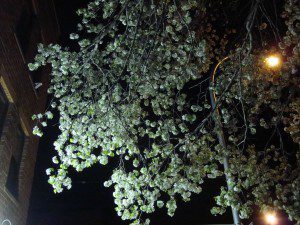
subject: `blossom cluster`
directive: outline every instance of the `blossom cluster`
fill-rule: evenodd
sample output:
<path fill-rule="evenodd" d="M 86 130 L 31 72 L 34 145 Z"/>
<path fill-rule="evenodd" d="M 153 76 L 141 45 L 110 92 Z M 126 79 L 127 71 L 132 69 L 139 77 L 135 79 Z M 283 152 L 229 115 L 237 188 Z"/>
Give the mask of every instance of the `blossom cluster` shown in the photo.
<path fill-rule="evenodd" d="M 238 209 L 241 218 L 249 218 L 254 204 L 263 209 L 282 209 L 294 220 L 299 221 L 297 210 L 299 187 L 299 165 L 290 164 L 281 142 L 274 144 L 274 134 L 281 136 L 281 126 L 293 141 L 299 145 L 299 97 L 295 95 L 300 80 L 295 75 L 299 66 L 299 8 L 293 6 L 295 0 L 288 0 L 283 14 L 287 27 L 287 32 L 278 48 L 287 58 L 281 70 L 275 72 L 267 69 L 261 64 L 262 52 L 260 48 L 245 47 L 242 42 L 238 48 L 230 49 L 230 60 L 222 65 L 221 73 L 214 86 L 209 88 L 217 94 L 222 122 L 228 145 L 226 149 L 219 145 L 213 120 L 214 110 L 208 101 L 207 75 L 211 64 L 223 56 L 228 42 L 227 36 L 236 32 L 228 31 L 217 35 L 216 15 L 211 15 L 217 3 L 192 0 L 175 1 L 113 0 L 93 0 L 83 9 L 76 11 L 83 20 L 77 25 L 78 31 L 70 35 L 70 39 L 78 42 L 79 51 L 71 51 L 55 44 L 46 46 L 40 45 L 34 62 L 28 65 L 31 71 L 47 64 L 51 65 L 51 82 L 48 91 L 54 97 L 50 110 L 43 114 L 34 115 L 32 119 L 38 123 L 32 132 L 39 136 L 43 135 L 41 128 L 47 126 L 48 120 L 53 118 L 52 109 L 58 109 L 60 134 L 54 144 L 57 155 L 53 157 L 54 168 L 47 169 L 50 183 L 56 193 L 72 187 L 72 181 L 68 172 L 71 167 L 79 172 L 98 163 L 106 166 L 114 156 L 119 158 L 119 164 L 112 172 L 111 178 L 103 183 L 105 187 L 113 187 L 117 214 L 124 220 L 130 220 L 132 225 L 150 224 L 147 214 L 152 213 L 158 208 L 166 207 L 169 216 L 174 216 L 178 200 L 189 201 L 192 194 L 199 194 L 202 190 L 201 185 L 206 180 L 226 175 L 231 177 L 230 189 L 222 186 L 220 195 L 216 197 L 217 207 L 212 209 L 212 213 L 224 213 L 228 206 Z M 264 142 L 265 149 L 252 140 L 265 130 L 270 131 L 272 137 Z M 229 171 L 224 171 L 222 165 L 225 154 L 229 158 L 230 166 Z M 251 33 L 245 36 L 253 41 Z M 198 91 L 195 97 L 190 90 Z M 299 161 L 299 147 L 296 155 Z"/>

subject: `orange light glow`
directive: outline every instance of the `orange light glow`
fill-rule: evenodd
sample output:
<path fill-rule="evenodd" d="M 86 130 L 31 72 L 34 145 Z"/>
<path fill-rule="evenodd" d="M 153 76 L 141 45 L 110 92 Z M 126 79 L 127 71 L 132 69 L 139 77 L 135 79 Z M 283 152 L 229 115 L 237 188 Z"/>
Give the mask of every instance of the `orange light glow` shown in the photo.
<path fill-rule="evenodd" d="M 267 223 L 268 224 L 273 225 L 277 224 L 278 220 L 275 213 L 268 213 L 265 215 L 265 219 Z"/>
<path fill-rule="evenodd" d="M 267 57 L 266 57 L 265 61 L 264 61 L 267 67 L 270 68 L 274 69 L 279 67 L 281 64 L 281 58 L 277 55 L 271 55 Z"/>

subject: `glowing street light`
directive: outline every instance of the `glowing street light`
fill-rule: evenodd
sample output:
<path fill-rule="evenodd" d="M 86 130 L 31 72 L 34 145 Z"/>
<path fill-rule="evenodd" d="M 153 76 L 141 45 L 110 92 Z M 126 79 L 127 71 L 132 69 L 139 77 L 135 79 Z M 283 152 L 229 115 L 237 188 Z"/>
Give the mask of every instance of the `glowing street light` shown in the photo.
<path fill-rule="evenodd" d="M 275 213 L 267 213 L 265 216 L 265 220 L 267 224 L 272 225 L 273 225 L 277 224 L 278 220 L 278 218 L 277 218 Z"/>
<path fill-rule="evenodd" d="M 273 69 L 274 69 L 278 68 L 281 64 L 281 57 L 277 55 L 273 54 L 274 55 L 271 55 L 265 58 L 264 62 L 267 67 Z"/>

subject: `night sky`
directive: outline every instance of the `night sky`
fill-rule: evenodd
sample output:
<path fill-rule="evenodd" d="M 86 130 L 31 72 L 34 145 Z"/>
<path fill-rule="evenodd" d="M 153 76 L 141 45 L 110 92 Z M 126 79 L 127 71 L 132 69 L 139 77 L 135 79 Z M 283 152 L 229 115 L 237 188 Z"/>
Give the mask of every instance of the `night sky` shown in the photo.
<path fill-rule="evenodd" d="M 57 122 L 54 119 L 44 132 L 44 136 L 41 138 L 38 153 L 29 211 L 27 225 L 118 225 L 129 224 L 129 221 L 122 221 L 117 215 L 114 209 L 115 206 L 113 200 L 112 189 L 104 188 L 103 183 L 110 175 L 114 167 L 112 163 L 106 166 L 95 166 L 79 174 L 74 172 L 73 177 L 73 186 L 71 190 L 58 194 L 54 194 L 52 188 L 47 182 L 46 169 L 52 166 L 52 158 L 55 154 L 53 143 L 59 133 Z M 215 217 L 210 214 L 210 208 L 214 206 L 214 201 L 212 197 L 218 194 L 219 187 L 224 181 L 222 179 L 209 181 L 203 187 L 203 192 L 199 195 L 193 195 L 190 202 L 186 203 L 179 201 L 178 208 L 174 217 L 167 216 L 166 209 L 158 210 L 150 217 L 153 225 L 198 225 L 208 223 L 217 223 L 221 224 L 228 223 L 232 223 L 231 215 L 229 209 L 227 215 Z M 66 46 L 75 47 L 69 40 L 69 34 L 76 31 L 76 24 L 80 21 L 75 13 L 76 9 L 85 6 L 88 0 L 56 0 L 55 2 L 61 33 L 60 44 Z"/>

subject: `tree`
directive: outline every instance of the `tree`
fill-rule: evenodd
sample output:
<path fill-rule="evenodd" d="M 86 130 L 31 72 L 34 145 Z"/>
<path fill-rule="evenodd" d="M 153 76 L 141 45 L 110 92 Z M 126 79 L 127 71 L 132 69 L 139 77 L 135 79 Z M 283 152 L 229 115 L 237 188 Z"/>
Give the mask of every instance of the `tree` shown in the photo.
<path fill-rule="evenodd" d="M 79 172 L 97 163 L 106 165 L 112 157 L 118 157 L 120 165 L 112 171 L 112 177 L 103 184 L 113 188 L 117 214 L 124 220 L 131 220 L 133 225 L 150 223 L 147 214 L 154 212 L 156 208 L 166 207 L 170 216 L 174 215 L 178 199 L 189 201 L 193 192 L 198 194 L 202 191 L 201 184 L 208 178 L 212 179 L 227 174 L 230 178 L 230 190 L 226 187 L 221 187 L 220 195 L 216 197 L 217 206 L 212 209 L 213 214 L 223 214 L 229 205 L 237 209 L 241 218 L 249 218 L 255 205 L 262 210 L 281 210 L 299 224 L 299 189 L 300 185 L 299 170 L 299 150 L 300 136 L 299 127 L 300 109 L 299 86 L 299 8 L 295 0 L 277 1 L 282 13 L 280 19 L 269 10 L 274 6 L 267 1 L 250 1 L 243 21 L 230 18 L 243 2 L 235 0 L 223 2 L 187 0 L 93 0 L 83 9 L 77 10 L 82 19 L 78 26 L 78 32 L 70 34 L 70 38 L 78 42 L 79 48 L 76 52 L 52 43 L 47 46 L 40 45 L 34 63 L 28 65 L 31 71 L 50 63 L 52 70 L 49 91 L 54 97 L 50 107 L 58 109 L 60 134 L 54 144 L 57 155 L 52 159 L 56 167 L 46 170 L 55 193 L 71 188 L 71 178 L 67 175 L 71 167 Z M 32 133 L 39 136 L 43 134 L 41 130 L 53 116 L 51 110 L 32 116 L 37 123 Z M 216 135 L 219 128 L 212 121 L 218 106 L 221 111 L 222 128 L 225 132 L 227 147 L 223 148 L 218 142 Z M 221 66 L 215 85 L 208 86 L 210 66 L 226 56 L 231 56 Z M 280 67 L 271 69 L 265 66 L 262 59 L 270 52 L 281 55 L 283 63 Z M 208 89 L 213 89 L 217 96 L 217 107 L 211 107 L 208 98 Z M 229 158 L 229 170 L 223 171 L 222 160 L 225 155 Z"/>

